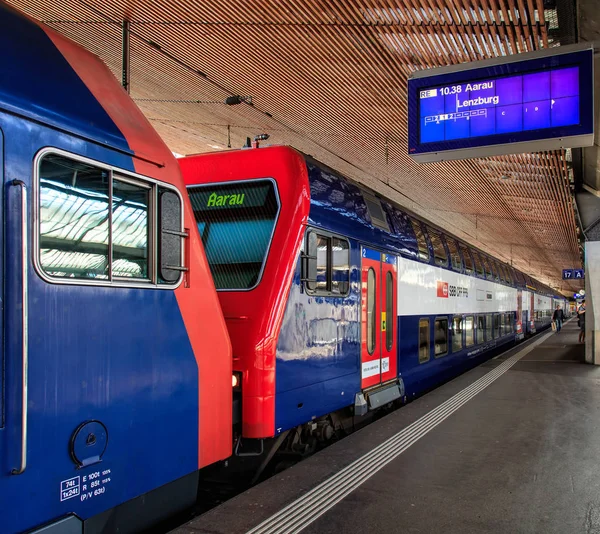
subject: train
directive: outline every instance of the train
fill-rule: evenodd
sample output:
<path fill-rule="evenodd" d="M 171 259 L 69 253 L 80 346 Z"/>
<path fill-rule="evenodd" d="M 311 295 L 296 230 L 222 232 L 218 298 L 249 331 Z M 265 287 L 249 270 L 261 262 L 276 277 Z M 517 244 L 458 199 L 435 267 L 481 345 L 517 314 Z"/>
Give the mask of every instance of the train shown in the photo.
<path fill-rule="evenodd" d="M 0 255 L 2 345 L 0 351 L 0 531 L 55 533 L 141 532 L 195 503 L 204 473 L 215 466 L 227 468 L 238 458 L 249 459 L 253 477 L 278 457 L 305 456 L 349 428 L 394 405 L 408 401 L 526 336 L 549 326 L 551 310 L 565 299 L 536 281 L 290 147 L 260 147 L 176 159 L 104 63 L 74 42 L 10 7 L 0 3 L 0 40 L 5 51 L 0 79 L 0 152 L 2 180 Z"/>
<path fill-rule="evenodd" d="M 190 156 L 178 159 L 232 341 L 234 373 L 240 375 L 234 408 L 236 450 L 259 455 L 312 451 L 361 417 L 391 403 L 408 401 L 527 336 L 550 326 L 552 311 L 559 304 L 566 310 L 564 297 L 508 264 L 494 258 L 304 154 L 285 146 L 258 147 Z"/>
<path fill-rule="evenodd" d="M 172 153 L 103 62 L 67 38 L 0 3 L 0 40 L 4 51 L 0 76 L 0 170 L 2 181 L 0 265 L 2 285 L 2 342 L 0 356 L 0 532 L 88 533 L 140 531 L 195 502 L 200 469 L 232 455 L 232 362 L 229 338 L 179 167 Z"/>

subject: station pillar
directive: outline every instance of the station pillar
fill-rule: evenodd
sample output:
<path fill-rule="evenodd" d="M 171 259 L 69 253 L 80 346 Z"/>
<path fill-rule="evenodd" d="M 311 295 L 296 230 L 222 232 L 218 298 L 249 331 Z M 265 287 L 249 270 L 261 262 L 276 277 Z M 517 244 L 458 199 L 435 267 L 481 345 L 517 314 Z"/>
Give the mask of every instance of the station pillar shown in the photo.
<path fill-rule="evenodd" d="M 585 356 L 586 362 L 591 364 L 600 365 L 600 241 L 585 241 L 585 303 L 586 307 L 585 330 Z"/>

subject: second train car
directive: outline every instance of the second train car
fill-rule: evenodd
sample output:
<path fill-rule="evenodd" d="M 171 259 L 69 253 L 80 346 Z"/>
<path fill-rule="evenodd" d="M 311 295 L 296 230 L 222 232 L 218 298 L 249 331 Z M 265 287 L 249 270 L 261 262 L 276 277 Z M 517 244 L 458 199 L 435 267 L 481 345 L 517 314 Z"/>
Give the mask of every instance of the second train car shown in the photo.
<path fill-rule="evenodd" d="M 240 437 L 245 441 L 268 438 L 281 437 L 276 443 L 304 451 L 313 443 L 329 439 L 344 422 L 397 400 L 406 401 L 439 384 L 527 334 L 550 325 L 551 309 L 564 298 L 514 268 L 472 247 L 288 146 L 276 146 L 185 157 L 179 160 L 232 341 L 233 367 L 239 382 L 236 420 L 241 421 Z M 263 451 L 262 444 L 251 450 Z"/>

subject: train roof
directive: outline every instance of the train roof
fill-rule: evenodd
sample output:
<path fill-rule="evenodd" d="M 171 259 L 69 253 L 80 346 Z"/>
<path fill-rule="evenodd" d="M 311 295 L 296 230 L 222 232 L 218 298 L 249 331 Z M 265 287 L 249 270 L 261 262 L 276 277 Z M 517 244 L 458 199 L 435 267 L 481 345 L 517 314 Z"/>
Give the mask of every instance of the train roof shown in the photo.
<path fill-rule="evenodd" d="M 0 72 L 0 109 L 66 132 L 156 164 L 164 165 L 165 158 L 173 156 L 143 114 L 132 101 L 105 64 L 96 56 L 50 28 L 30 18 L 9 6 L 0 3 L 0 47 L 3 51 L 3 68 Z"/>

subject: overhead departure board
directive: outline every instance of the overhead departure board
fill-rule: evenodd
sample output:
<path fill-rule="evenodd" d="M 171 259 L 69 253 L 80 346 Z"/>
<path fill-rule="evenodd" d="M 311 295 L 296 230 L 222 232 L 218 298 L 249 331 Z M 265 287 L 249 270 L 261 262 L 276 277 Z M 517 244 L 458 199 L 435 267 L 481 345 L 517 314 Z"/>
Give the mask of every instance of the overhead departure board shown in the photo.
<path fill-rule="evenodd" d="M 558 52 L 550 50 L 419 72 L 409 80 L 409 155 L 419 162 L 437 161 L 580 146 L 593 145 L 593 49 Z"/>

